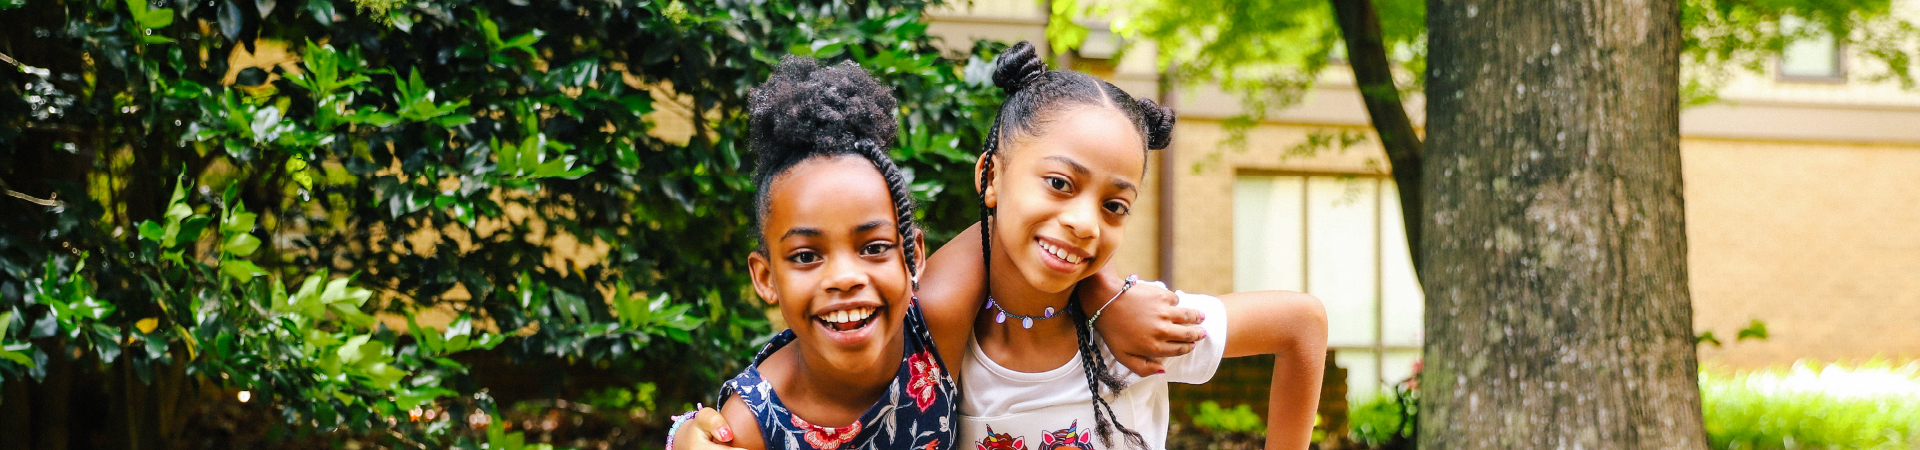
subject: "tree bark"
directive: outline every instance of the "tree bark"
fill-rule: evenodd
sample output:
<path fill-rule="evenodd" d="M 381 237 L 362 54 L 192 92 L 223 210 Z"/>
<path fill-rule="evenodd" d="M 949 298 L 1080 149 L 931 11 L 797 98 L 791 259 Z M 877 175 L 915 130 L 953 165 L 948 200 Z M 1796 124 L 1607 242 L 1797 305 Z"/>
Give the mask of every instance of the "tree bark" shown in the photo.
<path fill-rule="evenodd" d="M 1426 296 L 1426 334 L 1420 442 L 1421 448 L 1705 449 L 1687 275 L 1678 122 L 1679 0 L 1512 2 L 1485 0 L 1429 0 L 1430 62 L 1425 238 L 1419 250 L 1429 266 L 1420 275 Z"/>
<path fill-rule="evenodd" d="M 1422 158 L 1424 146 L 1406 110 L 1399 90 L 1393 79 L 1377 12 L 1371 0 L 1333 0 L 1332 4 L 1346 48 L 1347 59 L 1372 124 L 1388 158 L 1389 170 L 1395 180 L 1409 249 L 1421 248 L 1422 212 Z M 1415 251 L 1412 259 L 1416 274 L 1424 273 L 1423 257 Z"/>

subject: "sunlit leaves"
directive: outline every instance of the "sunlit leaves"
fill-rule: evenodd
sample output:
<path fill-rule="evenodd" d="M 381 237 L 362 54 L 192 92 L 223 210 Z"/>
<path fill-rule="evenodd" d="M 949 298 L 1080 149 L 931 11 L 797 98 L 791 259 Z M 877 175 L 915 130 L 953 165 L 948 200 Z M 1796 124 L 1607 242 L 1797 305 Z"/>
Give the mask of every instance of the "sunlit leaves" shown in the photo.
<path fill-rule="evenodd" d="M 168 8 L 150 9 L 144 0 L 124 0 L 136 27 L 133 28 L 142 42 L 149 44 L 169 43 L 174 42 L 171 38 L 154 35 L 153 30 L 167 27 L 174 21 L 173 10 Z"/>

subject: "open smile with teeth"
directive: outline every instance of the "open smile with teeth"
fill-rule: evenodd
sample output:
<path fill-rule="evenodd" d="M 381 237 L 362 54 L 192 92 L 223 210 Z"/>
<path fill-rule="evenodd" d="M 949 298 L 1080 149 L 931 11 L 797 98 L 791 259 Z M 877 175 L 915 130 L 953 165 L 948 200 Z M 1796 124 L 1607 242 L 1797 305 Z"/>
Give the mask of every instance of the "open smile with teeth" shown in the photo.
<path fill-rule="evenodd" d="M 1043 241 L 1037 242 L 1043 250 L 1059 259 L 1071 264 L 1077 264 L 1086 259 L 1076 254 L 1070 252 L 1062 248 L 1055 246 Z"/>
<path fill-rule="evenodd" d="M 874 307 L 861 307 L 851 309 L 834 311 L 814 316 L 816 319 L 830 329 L 843 332 L 857 330 L 870 324 L 876 310 Z"/>

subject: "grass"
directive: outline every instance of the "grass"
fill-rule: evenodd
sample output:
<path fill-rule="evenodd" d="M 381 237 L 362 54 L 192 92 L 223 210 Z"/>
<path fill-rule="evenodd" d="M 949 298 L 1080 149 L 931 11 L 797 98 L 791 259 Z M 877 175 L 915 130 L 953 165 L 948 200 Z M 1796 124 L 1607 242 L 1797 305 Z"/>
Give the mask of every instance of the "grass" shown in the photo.
<path fill-rule="evenodd" d="M 1700 376 L 1705 424 L 1713 448 L 1733 450 L 1762 449 L 1920 449 L 1920 362 L 1899 366 L 1877 361 L 1855 366 L 1801 362 L 1786 369 L 1738 373 L 1703 371 Z"/>

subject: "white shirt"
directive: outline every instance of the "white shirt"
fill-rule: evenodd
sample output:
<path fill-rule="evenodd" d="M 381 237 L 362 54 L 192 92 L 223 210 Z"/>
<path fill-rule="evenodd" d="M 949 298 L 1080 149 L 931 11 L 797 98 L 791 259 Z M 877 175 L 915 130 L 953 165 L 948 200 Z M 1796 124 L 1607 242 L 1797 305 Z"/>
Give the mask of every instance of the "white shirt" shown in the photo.
<path fill-rule="evenodd" d="M 1016 372 L 992 361 L 971 338 L 959 371 L 963 374 L 958 449 L 992 450 L 1009 449 L 1099 448 L 1128 449 L 1125 437 L 1115 428 L 1110 446 L 1102 445 L 1096 435 L 1094 409 L 1079 353 L 1061 367 L 1037 373 Z M 1117 394 L 1108 393 L 1108 400 L 1120 423 L 1141 433 L 1151 449 L 1164 448 L 1170 417 L 1167 383 L 1203 384 L 1213 376 L 1223 356 L 1227 332 L 1225 307 L 1217 297 L 1176 292 L 1179 307 L 1197 309 L 1206 314 L 1201 325 L 1208 335 L 1188 354 L 1164 360 L 1166 373 L 1142 377 L 1119 365 L 1102 344 L 1102 354 L 1111 368 L 1122 375 L 1128 386 Z"/>

